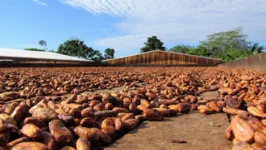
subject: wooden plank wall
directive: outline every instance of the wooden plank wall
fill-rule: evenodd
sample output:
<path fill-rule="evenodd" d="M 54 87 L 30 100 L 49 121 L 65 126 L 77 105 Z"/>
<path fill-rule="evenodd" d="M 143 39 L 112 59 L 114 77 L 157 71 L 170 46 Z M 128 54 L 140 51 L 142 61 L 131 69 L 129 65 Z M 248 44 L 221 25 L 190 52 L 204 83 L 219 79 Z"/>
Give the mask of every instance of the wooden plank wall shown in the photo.
<path fill-rule="evenodd" d="M 121 58 L 111 60 L 107 60 L 107 63 L 111 65 L 208 65 L 216 65 L 219 63 L 221 63 L 221 60 L 211 59 L 194 56 L 190 56 L 179 54 L 156 51 L 154 52 L 146 53 L 133 56 L 132 56 Z"/>

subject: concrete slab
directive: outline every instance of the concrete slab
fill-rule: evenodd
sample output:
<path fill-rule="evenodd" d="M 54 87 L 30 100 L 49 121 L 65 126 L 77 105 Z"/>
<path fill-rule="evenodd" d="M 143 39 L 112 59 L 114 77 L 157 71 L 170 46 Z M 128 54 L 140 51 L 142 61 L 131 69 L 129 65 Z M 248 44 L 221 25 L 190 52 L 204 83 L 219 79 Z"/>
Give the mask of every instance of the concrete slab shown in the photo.
<path fill-rule="evenodd" d="M 120 149 L 127 150 L 223 150 L 230 149 L 232 146 L 231 141 L 226 140 L 224 131 L 229 125 L 226 115 L 221 113 L 204 116 L 197 112 L 192 112 L 192 113 L 176 117 L 165 118 L 165 120 L 160 122 L 156 122 L 146 121 L 137 128 L 133 130 L 128 133 L 111 145 L 104 149 L 107 150 L 116 150 Z M 184 140 L 188 142 L 183 144 L 177 143 L 171 143 L 171 140 Z"/>

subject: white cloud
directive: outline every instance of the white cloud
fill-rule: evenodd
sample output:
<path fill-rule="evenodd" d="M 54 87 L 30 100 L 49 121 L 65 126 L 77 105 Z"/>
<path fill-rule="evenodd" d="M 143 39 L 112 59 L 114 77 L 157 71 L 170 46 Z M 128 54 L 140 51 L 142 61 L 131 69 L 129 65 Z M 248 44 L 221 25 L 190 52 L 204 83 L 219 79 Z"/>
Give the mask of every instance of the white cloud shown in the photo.
<path fill-rule="evenodd" d="M 33 1 L 39 4 L 40 5 L 47 6 L 49 5 L 45 3 L 40 1 L 41 0 L 31 0 Z"/>
<path fill-rule="evenodd" d="M 100 40 L 96 44 L 103 47 L 111 47 L 115 48 L 119 51 L 139 49 L 143 44 L 148 36 L 156 35 L 165 42 L 170 41 L 177 43 L 194 43 L 205 39 L 207 35 L 216 32 L 232 29 L 232 28 L 243 27 L 245 33 L 249 36 L 249 40 L 258 41 L 265 40 L 266 30 L 266 0 L 186 0 L 61 0 L 62 2 L 72 6 L 82 8 L 93 14 L 104 14 L 121 18 L 120 22 L 116 23 L 116 26 L 119 30 L 121 34 L 115 37 L 111 37 Z"/>

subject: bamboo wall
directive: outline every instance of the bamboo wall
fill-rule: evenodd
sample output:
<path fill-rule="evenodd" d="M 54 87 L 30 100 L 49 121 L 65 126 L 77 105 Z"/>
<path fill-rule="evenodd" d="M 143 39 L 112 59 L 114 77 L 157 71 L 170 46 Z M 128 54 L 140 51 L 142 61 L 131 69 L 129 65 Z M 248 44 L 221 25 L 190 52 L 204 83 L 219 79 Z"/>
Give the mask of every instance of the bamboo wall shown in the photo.
<path fill-rule="evenodd" d="M 121 58 L 106 60 L 106 62 L 110 65 L 198 65 L 211 66 L 218 65 L 216 64 L 223 62 L 219 59 L 217 59 L 205 58 L 196 56 L 179 54 L 179 53 L 166 52 L 162 51 L 154 51 L 152 52 L 144 53 L 137 55 Z"/>

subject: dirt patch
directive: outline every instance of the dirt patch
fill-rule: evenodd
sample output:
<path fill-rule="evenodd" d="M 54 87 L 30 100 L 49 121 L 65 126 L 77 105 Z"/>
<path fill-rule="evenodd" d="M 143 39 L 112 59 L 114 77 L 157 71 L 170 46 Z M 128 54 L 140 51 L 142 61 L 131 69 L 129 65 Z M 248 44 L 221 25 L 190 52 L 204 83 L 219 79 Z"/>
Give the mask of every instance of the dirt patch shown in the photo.
<path fill-rule="evenodd" d="M 230 125 L 225 114 L 216 114 L 204 116 L 197 112 L 191 112 L 190 114 L 184 115 L 177 117 L 165 118 L 165 120 L 161 122 L 156 122 L 146 121 L 137 128 L 131 131 L 120 139 L 105 149 L 106 150 L 113 150 L 117 149 L 130 150 L 187 150 L 221 150 L 230 149 L 232 146 L 231 142 L 225 139 L 224 134 L 225 129 Z M 171 143 L 171 140 L 184 140 L 188 143 L 179 144 L 181 143 Z"/>

